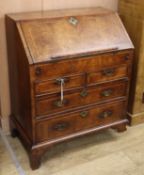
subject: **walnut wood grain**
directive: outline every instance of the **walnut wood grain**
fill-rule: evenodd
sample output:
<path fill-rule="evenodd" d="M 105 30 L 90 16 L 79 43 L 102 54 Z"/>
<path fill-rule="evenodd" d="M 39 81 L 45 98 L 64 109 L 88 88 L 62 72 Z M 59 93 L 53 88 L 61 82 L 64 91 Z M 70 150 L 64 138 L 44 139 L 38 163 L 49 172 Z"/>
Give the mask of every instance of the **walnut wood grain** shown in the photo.
<path fill-rule="evenodd" d="M 21 27 L 32 57 L 34 63 L 38 63 L 44 61 L 52 60 L 56 57 L 64 57 L 73 55 L 73 53 L 77 54 L 81 54 L 89 52 L 103 51 L 104 49 L 109 50 L 117 48 L 121 50 L 131 47 L 130 42 L 127 36 L 123 27 L 119 19 L 115 14 L 107 15 L 80 16 L 74 16 L 73 18 L 78 21 L 76 27 L 70 23 L 70 17 L 60 18 L 38 21 L 39 20 L 21 22 Z M 115 24 L 112 28 L 113 22 L 115 19 Z M 95 27 L 98 30 L 94 30 Z"/>

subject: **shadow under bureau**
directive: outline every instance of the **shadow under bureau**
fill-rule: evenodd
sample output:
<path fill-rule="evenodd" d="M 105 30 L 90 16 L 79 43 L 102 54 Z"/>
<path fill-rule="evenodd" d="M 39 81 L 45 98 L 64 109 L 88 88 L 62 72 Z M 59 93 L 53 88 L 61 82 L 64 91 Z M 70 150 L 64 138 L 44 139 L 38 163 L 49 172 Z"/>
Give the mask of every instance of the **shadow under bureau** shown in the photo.
<path fill-rule="evenodd" d="M 117 13 L 101 8 L 91 8 L 89 9 L 79 9 L 65 10 L 41 12 L 12 14 L 6 15 L 6 24 L 9 68 L 11 97 L 11 111 L 10 122 L 11 130 L 13 137 L 17 134 L 28 152 L 32 169 L 38 168 L 40 164 L 40 160 L 42 155 L 55 144 L 67 140 L 107 128 L 113 128 L 120 132 L 126 130 L 126 126 L 129 122 L 127 118 L 127 107 L 133 55 L 133 46 L 129 38 Z"/>

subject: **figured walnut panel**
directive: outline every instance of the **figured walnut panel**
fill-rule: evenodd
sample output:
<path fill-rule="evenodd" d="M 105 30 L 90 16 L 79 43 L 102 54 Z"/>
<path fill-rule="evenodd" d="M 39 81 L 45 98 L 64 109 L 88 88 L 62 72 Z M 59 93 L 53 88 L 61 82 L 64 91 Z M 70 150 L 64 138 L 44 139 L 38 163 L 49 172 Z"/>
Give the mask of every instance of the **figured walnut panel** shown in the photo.
<path fill-rule="evenodd" d="M 127 49 L 132 46 L 128 37 L 117 15 L 113 14 L 106 15 L 100 14 L 102 15 L 84 16 L 77 16 L 72 18 L 77 21 L 74 25 L 70 23 L 71 17 L 49 19 L 26 21 L 21 22 L 21 27 L 30 52 L 33 59 L 34 63 L 39 63 L 39 62 L 52 60 L 53 58 L 65 56 L 70 56 L 74 54 L 88 53 L 106 50 L 117 49 Z"/>

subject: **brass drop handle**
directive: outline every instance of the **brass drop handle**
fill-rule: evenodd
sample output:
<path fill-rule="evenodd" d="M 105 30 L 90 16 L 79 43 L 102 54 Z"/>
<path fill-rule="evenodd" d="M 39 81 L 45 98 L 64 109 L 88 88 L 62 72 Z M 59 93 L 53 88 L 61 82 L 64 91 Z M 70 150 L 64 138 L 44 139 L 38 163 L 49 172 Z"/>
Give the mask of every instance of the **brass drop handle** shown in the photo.
<path fill-rule="evenodd" d="M 61 102 L 59 103 L 63 104 L 64 96 L 64 86 L 66 79 L 64 78 L 59 78 L 55 80 L 55 84 L 60 85 L 60 90 L 61 98 Z"/>
<path fill-rule="evenodd" d="M 84 111 L 80 112 L 81 119 L 82 118 L 86 118 L 88 116 L 89 112 L 87 111 Z"/>
<path fill-rule="evenodd" d="M 88 95 L 88 94 L 87 90 L 83 90 L 80 94 L 81 97 L 87 97 Z"/>
<path fill-rule="evenodd" d="M 59 123 L 53 126 L 53 130 L 60 131 L 62 131 L 68 128 L 69 127 L 69 123 L 63 122 L 65 123 Z"/>
<path fill-rule="evenodd" d="M 98 117 L 102 119 L 112 116 L 113 113 L 112 110 L 105 110 L 107 111 L 102 111 L 104 112 L 100 113 Z"/>
<path fill-rule="evenodd" d="M 54 106 L 61 108 L 59 107 L 63 107 L 63 106 L 68 104 L 68 100 L 67 99 L 63 99 L 63 101 L 59 100 L 54 101 L 53 105 L 54 103 Z"/>
<path fill-rule="evenodd" d="M 114 75 L 115 71 L 115 69 L 113 68 L 109 69 L 106 69 L 102 71 L 102 74 L 105 76 L 110 76 Z"/>
<path fill-rule="evenodd" d="M 101 96 L 105 97 L 109 97 L 113 92 L 112 89 L 109 89 L 105 90 L 101 92 Z"/>

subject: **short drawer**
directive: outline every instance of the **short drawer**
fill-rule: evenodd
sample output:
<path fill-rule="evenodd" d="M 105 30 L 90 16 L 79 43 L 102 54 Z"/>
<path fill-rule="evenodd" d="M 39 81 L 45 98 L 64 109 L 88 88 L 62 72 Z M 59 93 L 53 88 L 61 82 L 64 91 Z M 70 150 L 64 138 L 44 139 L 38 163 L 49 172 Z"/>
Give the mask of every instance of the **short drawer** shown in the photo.
<path fill-rule="evenodd" d="M 91 128 L 111 124 L 114 122 L 119 121 L 125 118 L 126 116 L 125 105 L 127 104 L 123 101 L 116 101 L 118 102 L 101 105 L 92 106 L 88 108 L 82 109 L 78 111 L 61 115 L 55 118 L 48 119 L 44 121 L 41 121 L 37 122 L 36 127 L 36 141 L 39 142 L 47 140 L 59 138 L 63 136 L 65 136 L 76 133 L 77 132 Z"/>
<path fill-rule="evenodd" d="M 77 74 L 85 72 L 93 72 L 98 71 L 102 69 L 107 67 L 118 66 L 122 64 L 126 64 L 132 61 L 132 52 L 128 51 L 122 51 L 124 52 L 120 52 L 105 54 L 94 56 L 81 58 L 69 59 L 59 61 L 55 62 L 51 62 L 51 63 L 35 65 L 33 73 L 34 73 L 33 78 L 34 76 L 35 80 L 46 80 L 50 78 L 52 78 L 64 76 L 71 74 Z"/>
<path fill-rule="evenodd" d="M 64 90 L 66 90 L 70 89 L 83 87 L 85 84 L 85 74 L 79 74 L 77 75 L 73 75 L 61 77 L 58 77 L 54 79 L 50 79 L 45 81 L 36 81 L 34 86 L 35 88 L 35 94 L 37 95 L 47 93 L 52 93 L 60 91 L 61 87 L 60 80 L 63 79 L 64 83 Z"/>
<path fill-rule="evenodd" d="M 47 94 L 58 92 L 60 91 L 61 87 L 61 81 L 62 79 L 64 83 L 63 85 L 64 91 L 76 88 L 81 88 L 90 85 L 100 83 L 106 81 L 119 80 L 117 79 L 128 77 L 128 65 L 122 65 L 120 66 L 112 67 L 108 67 L 99 71 L 95 72 L 89 72 L 91 73 L 84 72 L 86 73 L 75 75 L 77 74 L 62 77 L 58 77 L 54 79 L 50 79 L 45 81 L 36 81 L 34 85 L 36 95 Z"/>
<path fill-rule="evenodd" d="M 87 84 L 91 84 L 100 83 L 106 81 L 116 80 L 121 78 L 128 77 L 128 65 L 119 65 L 121 66 L 112 67 L 108 67 L 96 72 L 92 72 L 88 73 L 87 78 Z"/>
<path fill-rule="evenodd" d="M 127 81 L 115 81 L 117 82 L 106 83 L 95 86 L 90 87 L 76 91 L 69 93 L 65 93 L 63 102 L 61 102 L 60 98 L 60 94 L 56 94 L 43 98 L 36 98 L 36 115 L 38 116 L 45 115 L 61 111 L 70 109 L 71 108 L 77 107 L 90 104 L 92 103 L 96 103 L 101 101 L 110 100 L 119 97 L 125 97 L 127 92 Z"/>

